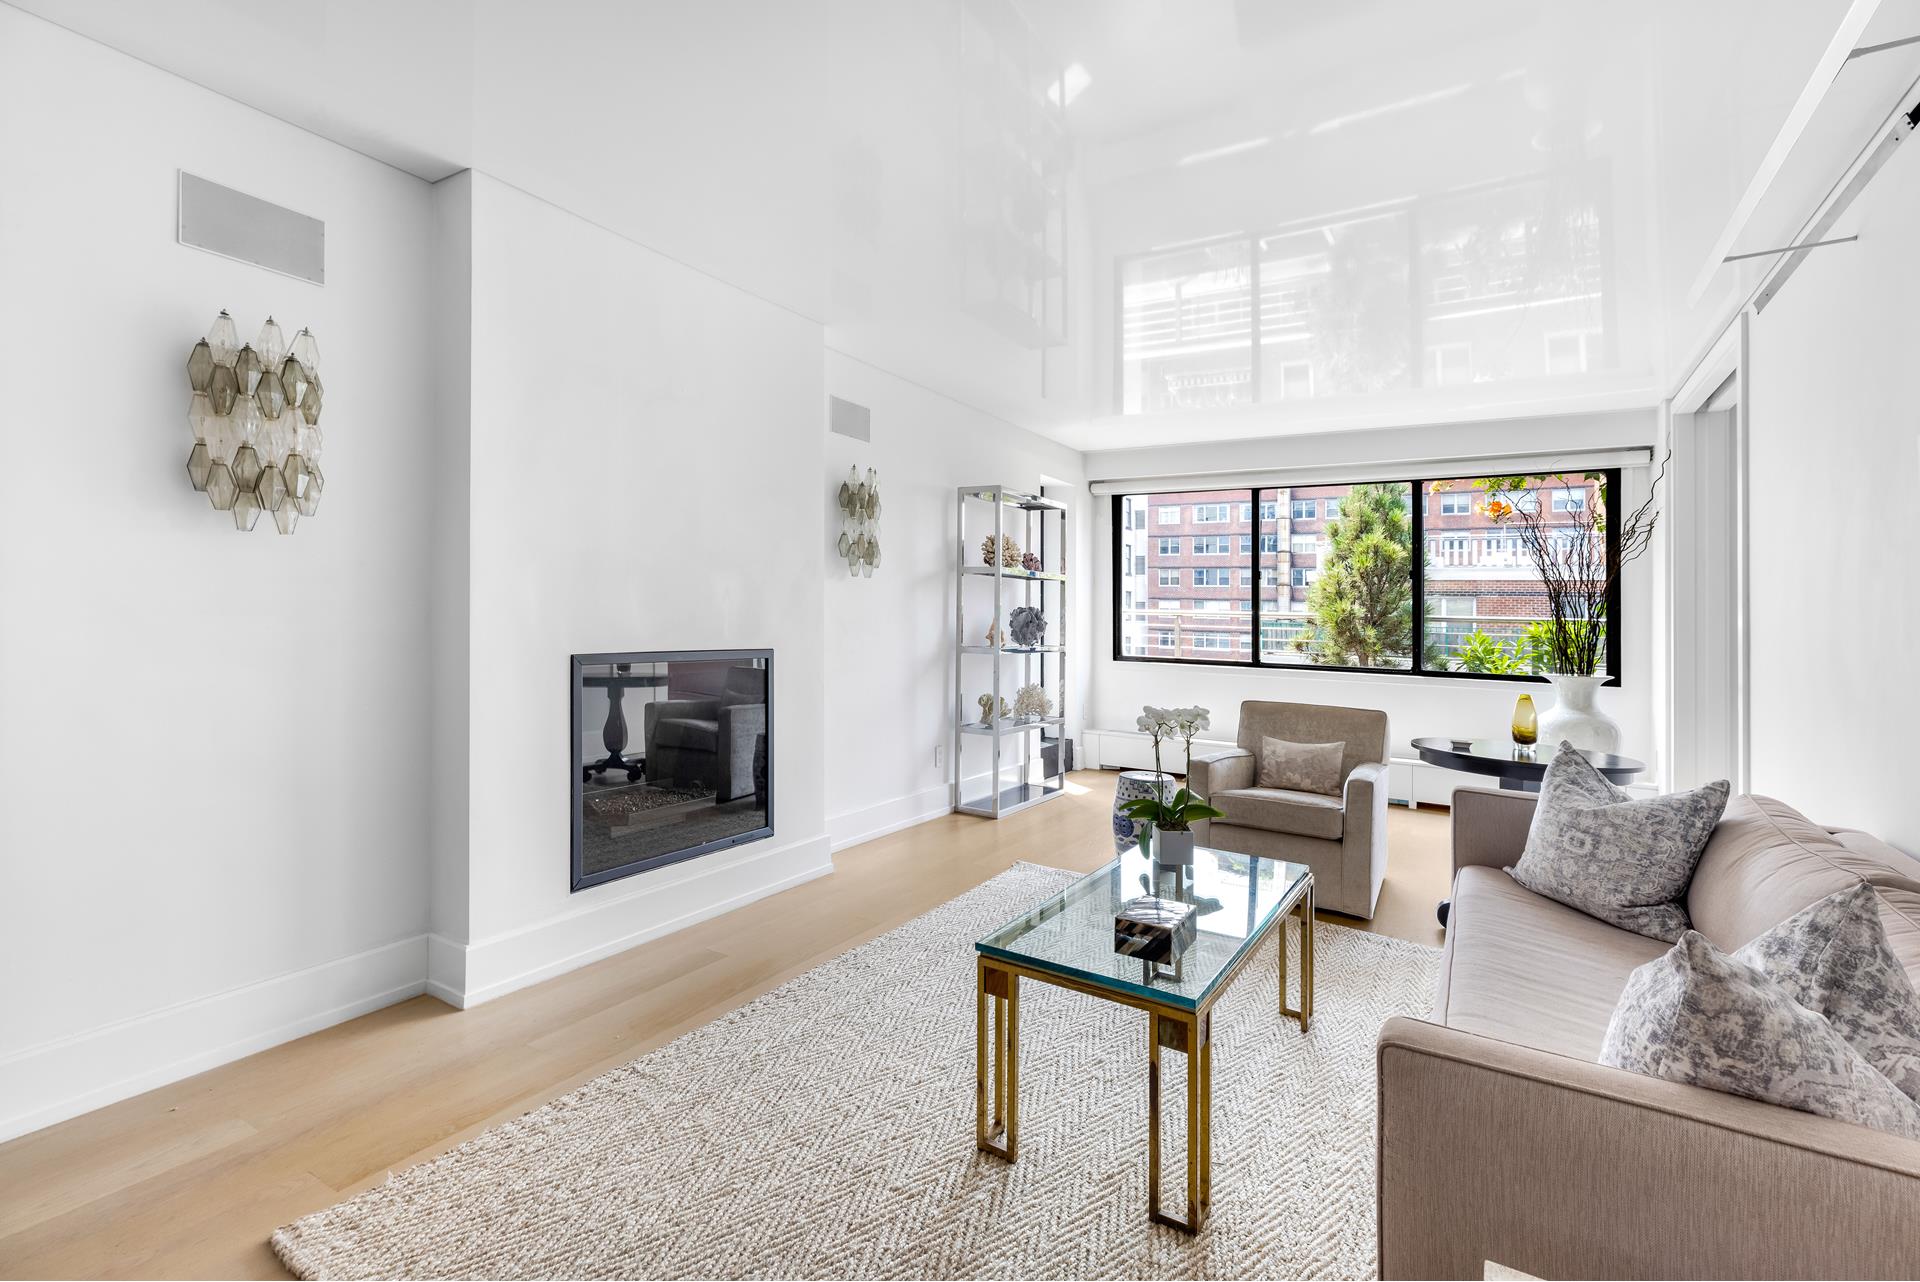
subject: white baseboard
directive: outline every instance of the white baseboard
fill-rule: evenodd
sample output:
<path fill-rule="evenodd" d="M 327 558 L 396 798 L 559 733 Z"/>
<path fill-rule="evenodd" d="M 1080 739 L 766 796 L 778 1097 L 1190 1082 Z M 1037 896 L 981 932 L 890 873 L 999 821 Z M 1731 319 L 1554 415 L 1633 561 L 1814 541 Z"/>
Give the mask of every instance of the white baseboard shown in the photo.
<path fill-rule="evenodd" d="M 1 1142 L 266 1049 L 425 992 L 429 942 L 423 934 L 15 1052 L 0 1060 Z"/>
<path fill-rule="evenodd" d="M 462 945 L 450 940 L 440 940 L 441 963 L 430 990 L 442 1000 L 464 1009 L 548 979 L 832 872 L 828 837 L 822 834 L 711 867 L 718 855 L 633 878 L 627 894 L 595 902 L 527 926 Z"/>
<path fill-rule="evenodd" d="M 943 784 L 914 794 L 829 817 L 827 823 L 832 852 L 837 852 L 928 821 L 951 812 L 950 785 Z"/>
<path fill-rule="evenodd" d="M 0 1142 L 13 1138 L 332 1026 L 424 992 L 460 1009 L 503 995 L 832 872 L 828 837 L 823 834 L 711 867 L 680 866 L 637 881 L 630 892 L 471 945 L 427 933 L 45 1043 L 0 1058 Z"/>
<path fill-rule="evenodd" d="M 425 991 L 451 1006 L 458 1008 L 462 1005 L 461 996 L 467 987 L 467 946 L 456 941 L 431 932 L 426 937 L 427 942 Z"/>

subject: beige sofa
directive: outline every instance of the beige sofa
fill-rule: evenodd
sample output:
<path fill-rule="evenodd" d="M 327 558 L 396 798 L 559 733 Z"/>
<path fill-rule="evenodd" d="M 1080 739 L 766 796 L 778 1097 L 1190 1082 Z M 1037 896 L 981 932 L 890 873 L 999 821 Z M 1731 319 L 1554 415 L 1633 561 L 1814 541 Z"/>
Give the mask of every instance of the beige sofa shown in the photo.
<path fill-rule="evenodd" d="M 1314 872 L 1316 907 L 1361 918 L 1372 918 L 1387 866 L 1388 717 L 1378 710 L 1250 700 L 1240 706 L 1237 748 L 1195 759 L 1189 765 L 1189 786 L 1226 815 L 1221 819 L 1194 824 L 1196 842 L 1203 846 L 1308 864 Z M 1261 740 L 1268 737 L 1299 743 L 1343 743 L 1343 791 L 1337 796 L 1255 787 Z"/>
<path fill-rule="evenodd" d="M 1470 788 L 1455 793 L 1453 907 L 1432 1020 L 1394 1018 L 1378 1040 L 1378 1237 L 1382 1278 L 1481 1278 L 1488 1261 L 1540 1277 L 1920 1277 L 1920 1142 L 1764 1103 L 1605 1068 L 1596 1063 L 1606 1025 L 1630 971 L 1669 948 L 1528 892 L 1503 871 L 1521 856 L 1536 797 Z M 1686 900 L 1693 926 L 1723 950 L 1737 947 L 1812 902 L 1864 879 L 1876 887 L 1890 939 L 1911 976 L 1920 984 L 1920 862 L 1861 832 L 1823 828 L 1768 797 L 1735 797 L 1708 845 Z"/>

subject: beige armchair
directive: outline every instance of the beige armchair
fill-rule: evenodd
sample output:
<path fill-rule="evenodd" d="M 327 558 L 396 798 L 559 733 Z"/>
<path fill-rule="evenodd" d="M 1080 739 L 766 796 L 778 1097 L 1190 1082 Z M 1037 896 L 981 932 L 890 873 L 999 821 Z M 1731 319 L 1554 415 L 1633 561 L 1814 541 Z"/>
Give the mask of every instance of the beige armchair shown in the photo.
<path fill-rule="evenodd" d="M 1387 866 L 1388 717 L 1377 710 L 1250 700 L 1241 704 L 1236 748 L 1193 760 L 1189 769 L 1189 786 L 1225 816 L 1194 825 L 1198 845 L 1308 864 L 1314 871 L 1316 907 L 1362 918 L 1372 918 Z M 1343 789 L 1338 796 L 1256 787 L 1261 739 L 1269 737 L 1299 743 L 1343 743 Z"/>

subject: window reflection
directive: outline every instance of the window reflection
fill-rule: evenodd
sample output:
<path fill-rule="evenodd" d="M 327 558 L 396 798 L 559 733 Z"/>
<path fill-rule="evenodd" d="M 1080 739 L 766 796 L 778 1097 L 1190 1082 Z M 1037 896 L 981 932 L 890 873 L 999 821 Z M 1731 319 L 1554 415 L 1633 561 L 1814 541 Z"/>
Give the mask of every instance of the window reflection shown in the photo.
<path fill-rule="evenodd" d="M 1415 201 L 1390 211 L 1307 223 L 1124 259 L 1120 263 L 1121 412 L 1137 414 L 1304 400 L 1524 379 L 1574 377 L 1617 365 L 1608 322 L 1608 255 L 1599 194 L 1604 171 L 1594 166 Z"/>

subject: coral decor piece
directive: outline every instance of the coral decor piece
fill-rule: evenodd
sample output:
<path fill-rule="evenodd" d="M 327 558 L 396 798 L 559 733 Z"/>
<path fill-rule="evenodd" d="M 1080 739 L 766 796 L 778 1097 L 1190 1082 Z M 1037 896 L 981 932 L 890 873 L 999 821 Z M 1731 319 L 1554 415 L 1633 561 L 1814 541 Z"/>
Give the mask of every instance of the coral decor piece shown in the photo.
<path fill-rule="evenodd" d="M 237 530 L 252 531 L 263 511 L 271 514 L 280 533 L 291 535 L 300 517 L 314 515 L 325 483 L 318 464 L 324 440 L 318 422 L 324 402 L 316 340 L 305 328 L 288 344 L 276 322 L 269 316 L 253 345 L 240 345 L 233 318 L 223 310 L 207 333 L 192 349 L 186 365 L 191 394 L 188 422 L 195 439 L 186 467 L 194 489 L 207 495 L 214 509 L 230 512 Z"/>
<path fill-rule="evenodd" d="M 990 693 L 980 695 L 977 701 L 982 713 L 980 721 L 982 725 L 991 725 L 994 721 L 994 696 Z M 999 700 L 999 716 L 1005 718 L 1010 716 L 1011 712 L 1006 699 L 1002 696 Z"/>
<path fill-rule="evenodd" d="M 1021 568 L 1030 573 L 1040 573 L 1042 569 L 1042 563 L 1040 557 L 1032 552 L 1027 552 L 1020 559 Z"/>
<path fill-rule="evenodd" d="M 1009 626 L 1014 644 L 1021 647 L 1037 647 L 1044 643 L 1046 623 L 1044 613 L 1037 607 L 1022 605 L 1014 608 L 1009 614 Z"/>
<path fill-rule="evenodd" d="M 991 566 L 998 564 L 1007 568 L 1019 568 L 1021 561 L 1021 551 L 1017 542 L 1009 535 L 1001 535 L 996 542 L 995 536 L 988 535 L 983 541 L 981 547 L 982 563 Z"/>
<path fill-rule="evenodd" d="M 1030 683 L 1021 687 L 1016 693 L 1012 711 L 1014 718 L 1043 718 L 1051 715 L 1053 710 L 1052 702 L 1044 687 L 1038 683 Z"/>

